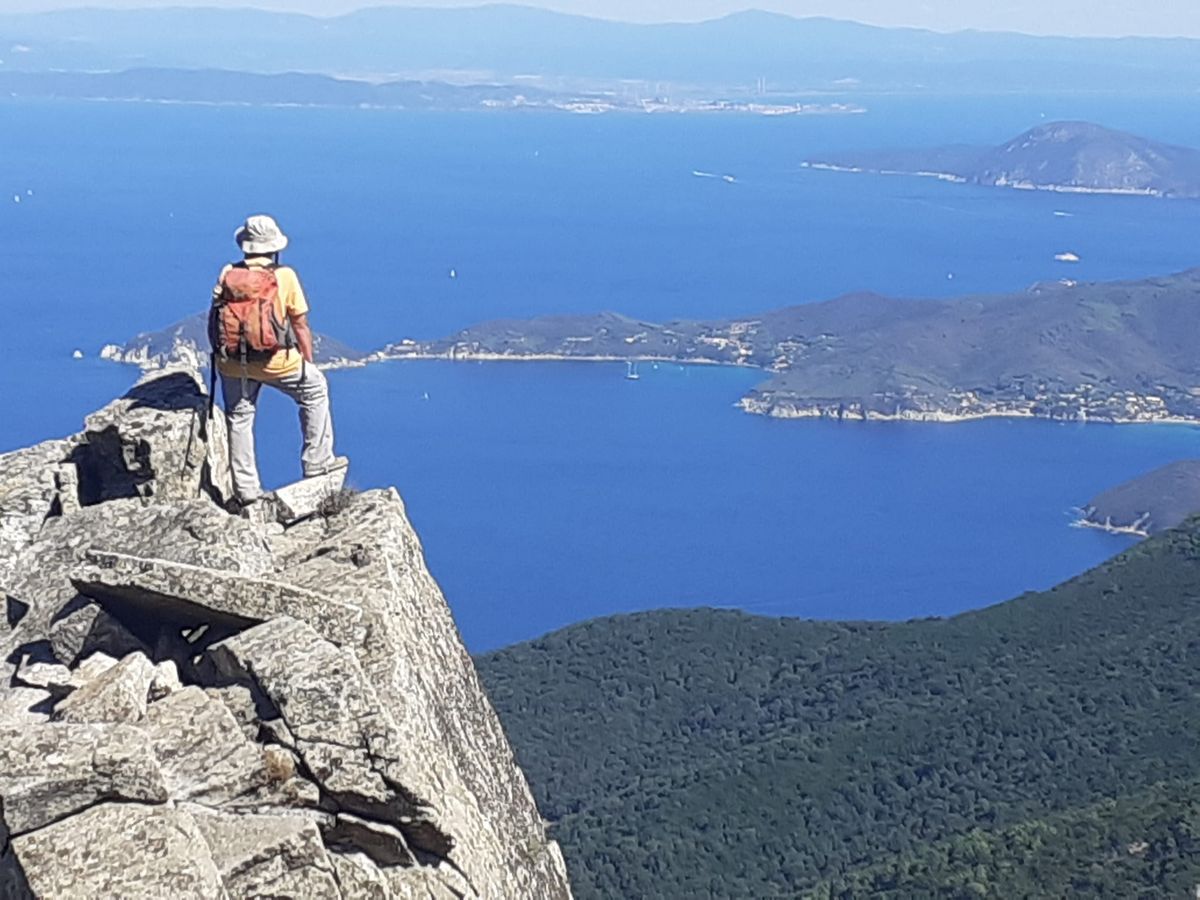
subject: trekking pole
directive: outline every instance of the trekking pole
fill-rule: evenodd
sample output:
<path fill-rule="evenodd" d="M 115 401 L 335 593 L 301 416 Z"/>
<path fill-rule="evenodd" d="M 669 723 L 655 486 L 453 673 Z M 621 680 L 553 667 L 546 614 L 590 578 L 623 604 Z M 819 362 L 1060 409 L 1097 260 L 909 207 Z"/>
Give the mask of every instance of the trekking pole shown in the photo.
<path fill-rule="evenodd" d="M 206 443 L 208 439 L 208 426 L 211 422 L 214 416 L 215 408 L 215 395 L 218 373 L 217 374 L 216 352 L 214 349 L 210 354 L 210 377 L 209 394 L 207 408 L 207 412 L 203 428 L 201 433 Z"/>

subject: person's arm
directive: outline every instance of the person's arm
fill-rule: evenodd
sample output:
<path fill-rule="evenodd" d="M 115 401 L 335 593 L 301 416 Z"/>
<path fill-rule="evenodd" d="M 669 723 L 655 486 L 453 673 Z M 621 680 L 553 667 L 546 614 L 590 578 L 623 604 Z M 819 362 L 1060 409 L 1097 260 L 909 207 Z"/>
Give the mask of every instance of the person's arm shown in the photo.
<path fill-rule="evenodd" d="M 296 340 L 296 344 L 304 360 L 310 363 L 314 363 L 313 339 L 307 316 L 309 307 L 304 291 L 294 270 L 282 266 L 276 273 L 279 280 L 285 308 Z"/>
<path fill-rule="evenodd" d="M 308 323 L 307 314 L 290 315 L 293 331 L 295 335 L 297 346 L 305 360 L 310 363 L 314 363 L 312 333 Z"/>

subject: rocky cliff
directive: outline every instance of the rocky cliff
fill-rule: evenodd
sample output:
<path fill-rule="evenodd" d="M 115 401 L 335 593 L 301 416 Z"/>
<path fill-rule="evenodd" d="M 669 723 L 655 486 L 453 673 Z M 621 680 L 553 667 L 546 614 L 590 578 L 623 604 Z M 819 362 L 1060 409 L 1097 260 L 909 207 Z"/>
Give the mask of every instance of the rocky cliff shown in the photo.
<path fill-rule="evenodd" d="M 424 564 L 421 547 L 394 490 L 340 496 L 313 516 L 290 525 L 255 523 L 224 512 L 228 473 L 221 418 L 204 428 L 205 396 L 193 373 L 158 373 L 88 420 L 81 434 L 0 456 L 0 586 L 6 607 L 0 621 L 0 898 L 243 898 L 570 898 L 562 856 L 547 831 L 436 584 Z"/>

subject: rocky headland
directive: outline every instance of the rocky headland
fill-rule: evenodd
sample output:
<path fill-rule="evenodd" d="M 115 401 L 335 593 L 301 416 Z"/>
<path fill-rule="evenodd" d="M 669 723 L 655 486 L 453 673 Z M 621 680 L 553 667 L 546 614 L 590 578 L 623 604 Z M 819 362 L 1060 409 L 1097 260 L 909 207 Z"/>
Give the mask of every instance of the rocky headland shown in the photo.
<path fill-rule="evenodd" d="M 727 320 L 656 323 L 611 313 L 486 322 L 437 341 L 401 340 L 364 354 L 325 339 L 318 357 L 328 367 L 357 366 L 396 360 L 531 361 L 547 360 L 648 361 L 742 366 L 763 370 L 765 380 L 739 401 L 746 412 L 780 418 L 821 418 L 848 421 L 954 422 L 999 417 L 1116 423 L 1200 422 L 1200 361 L 1188 336 L 1200 329 L 1200 269 L 1173 275 L 1125 282 L 1045 282 L 1018 292 L 940 300 L 908 300 L 863 293 Z M 187 325 L 199 318 L 104 349 L 104 357 L 150 369 L 177 361 L 199 361 L 201 352 Z"/>
<path fill-rule="evenodd" d="M 124 397 L 88 418 L 80 434 L 0 456 L 0 651 L 0 898 L 338 898 L 567 900 L 571 895 L 562 857 L 540 816 L 395 490 L 331 494 L 312 515 L 288 522 L 252 521 L 226 513 L 228 471 L 222 418 L 204 427 L 205 394 L 194 372 L 171 370 L 149 375 Z"/>
<path fill-rule="evenodd" d="M 1077 522 L 1080 526 L 1097 528 L 1113 533 L 1145 537 L 1178 527 L 1200 510 L 1200 460 L 1191 459 L 1174 462 L 1103 492 L 1082 507 Z"/>
<path fill-rule="evenodd" d="M 1038 126 L 997 147 L 951 146 L 930 149 L 854 154 L 804 162 L 807 168 L 869 174 L 923 176 L 965 184 L 1067 193 L 1121 194 L 1183 199 L 1200 198 L 1200 150 L 1164 144 L 1088 122 L 1054 122 Z"/>

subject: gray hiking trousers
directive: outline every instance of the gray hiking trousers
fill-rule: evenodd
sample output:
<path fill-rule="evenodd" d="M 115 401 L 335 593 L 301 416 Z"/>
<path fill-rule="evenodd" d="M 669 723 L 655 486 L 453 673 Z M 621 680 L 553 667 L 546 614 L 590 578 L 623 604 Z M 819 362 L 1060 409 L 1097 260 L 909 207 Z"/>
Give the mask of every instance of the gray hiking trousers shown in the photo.
<path fill-rule="evenodd" d="M 305 477 L 320 471 L 334 461 L 334 438 L 327 381 L 325 375 L 314 365 L 306 363 L 297 374 L 266 382 L 221 375 L 222 393 L 228 427 L 230 457 L 234 491 L 239 500 L 246 502 L 259 498 L 263 493 L 256 460 L 254 426 L 259 394 L 264 383 L 280 390 L 298 403 L 303 442 L 302 464 Z"/>

